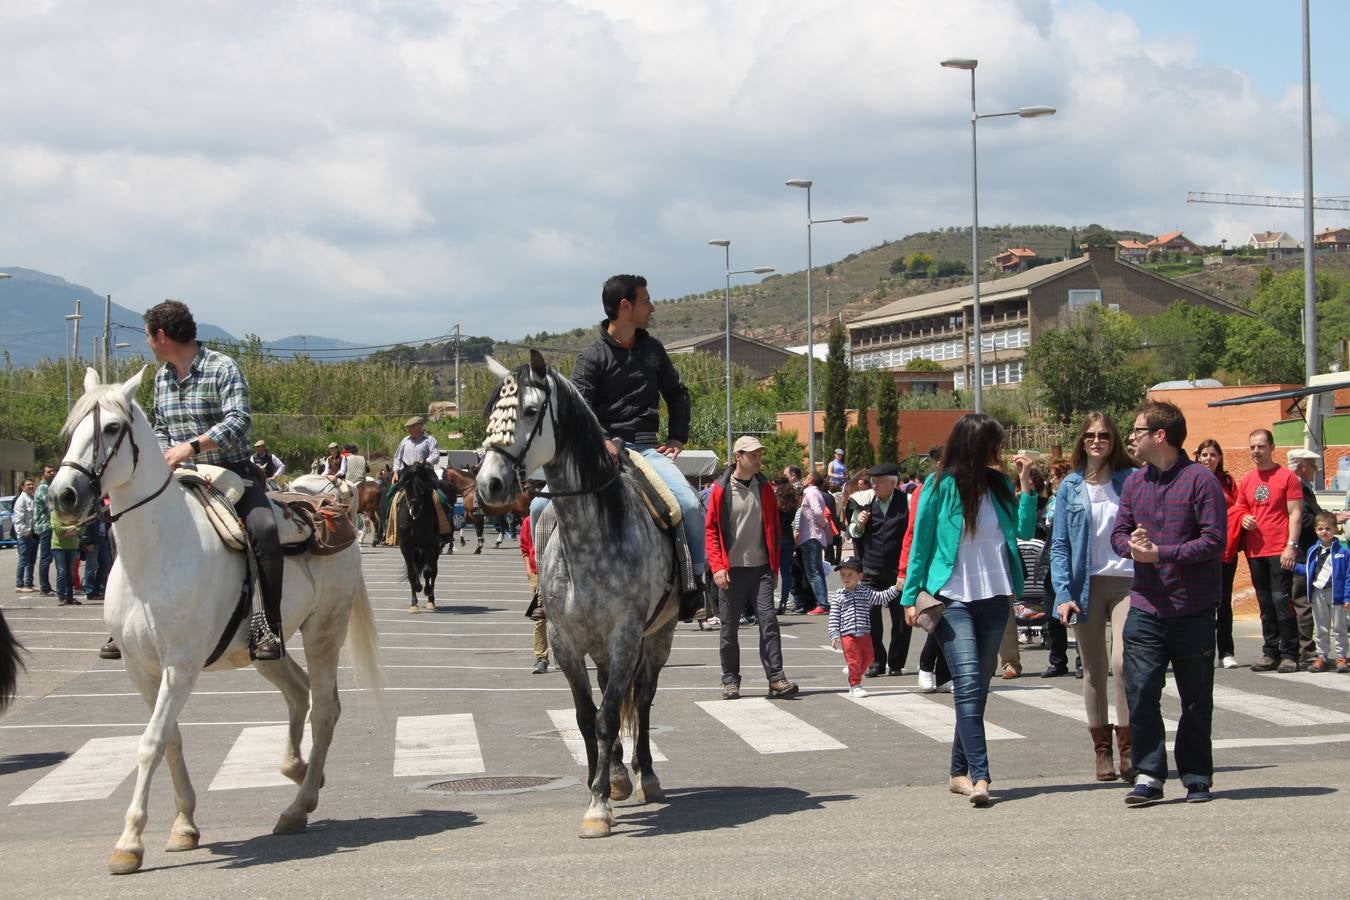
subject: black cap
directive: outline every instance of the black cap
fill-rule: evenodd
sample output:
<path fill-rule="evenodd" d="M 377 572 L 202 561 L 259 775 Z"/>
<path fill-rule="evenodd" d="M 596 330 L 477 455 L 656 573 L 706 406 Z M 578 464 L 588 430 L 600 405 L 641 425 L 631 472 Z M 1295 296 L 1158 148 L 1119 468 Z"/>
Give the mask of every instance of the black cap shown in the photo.
<path fill-rule="evenodd" d="M 882 463 L 871 467 L 867 473 L 870 477 L 891 476 L 899 477 L 899 466 L 895 463 Z"/>
<path fill-rule="evenodd" d="M 835 566 L 836 570 L 848 569 L 852 569 L 860 573 L 863 571 L 863 567 L 859 559 L 855 555 L 845 559 Z"/>

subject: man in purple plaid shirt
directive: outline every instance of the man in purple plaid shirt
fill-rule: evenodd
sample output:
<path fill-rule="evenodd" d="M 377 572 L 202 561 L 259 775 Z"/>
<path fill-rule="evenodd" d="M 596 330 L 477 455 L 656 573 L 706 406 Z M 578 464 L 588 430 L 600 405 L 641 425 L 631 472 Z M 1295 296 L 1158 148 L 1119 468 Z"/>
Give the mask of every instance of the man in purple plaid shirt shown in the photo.
<path fill-rule="evenodd" d="M 1124 483 L 1111 543 L 1116 553 L 1135 560 L 1130 612 L 1124 630 L 1124 677 L 1132 731 L 1131 758 L 1137 773 L 1135 786 L 1124 799 L 1129 806 L 1147 805 L 1161 800 L 1168 769 L 1160 698 L 1166 670 L 1170 662 L 1183 709 L 1174 746 L 1175 762 L 1189 802 L 1209 801 L 1213 775 L 1211 731 L 1215 642 L 1215 610 L 1219 601 L 1222 559 L 1226 534 L 1226 501 L 1218 481 L 1206 467 L 1193 462 L 1182 449 L 1188 431 L 1183 413 L 1172 403 L 1149 401 L 1138 411 L 1131 436 L 1135 456 L 1147 465 L 1131 474 Z"/>

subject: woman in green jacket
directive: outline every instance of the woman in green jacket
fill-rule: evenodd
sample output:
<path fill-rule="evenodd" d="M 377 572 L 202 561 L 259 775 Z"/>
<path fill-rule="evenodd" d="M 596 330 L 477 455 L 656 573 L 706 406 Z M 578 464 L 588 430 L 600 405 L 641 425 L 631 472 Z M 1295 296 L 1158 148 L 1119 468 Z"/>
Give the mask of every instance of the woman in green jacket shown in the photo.
<path fill-rule="evenodd" d="M 933 595 L 946 605 L 936 635 L 952 675 L 956 725 L 951 757 L 950 790 L 967 796 L 975 806 L 988 805 L 990 776 L 983 715 L 1000 644 L 1013 599 L 1023 592 L 1024 575 L 1016 542 L 1034 535 L 1038 499 L 1031 483 L 1028 460 L 1016 458 L 1023 489 L 1020 501 L 1015 497 L 1010 479 L 1000 469 L 1004 431 L 997 421 L 984 414 L 967 414 L 955 423 L 937 470 L 926 480 L 919 502 L 902 600 L 908 623 L 915 624 L 914 604 L 920 590 Z"/>

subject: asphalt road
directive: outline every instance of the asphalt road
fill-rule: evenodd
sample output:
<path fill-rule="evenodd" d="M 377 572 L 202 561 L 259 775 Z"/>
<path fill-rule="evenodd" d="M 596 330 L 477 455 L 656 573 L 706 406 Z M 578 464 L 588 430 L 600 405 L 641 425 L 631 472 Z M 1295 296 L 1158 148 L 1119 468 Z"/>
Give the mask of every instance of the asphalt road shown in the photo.
<path fill-rule="evenodd" d="M 410 616 L 395 550 L 368 551 L 365 570 L 377 611 L 388 688 L 383 709 L 344 672 L 343 711 L 318 808 L 305 835 L 274 838 L 269 830 L 294 790 L 275 773 L 285 709 L 280 697 L 253 671 L 204 674 L 182 718 L 187 760 L 197 789 L 202 848 L 182 855 L 162 852 L 172 814 L 172 790 L 162 766 L 152 789 L 144 871 L 113 879 L 104 870 L 134 783 L 135 743 L 148 714 L 118 664 L 96 658 L 104 633 L 97 606 L 63 609 L 36 595 L 0 593 L 5 615 L 32 652 L 19 701 L 0 722 L 0 888 L 6 896 L 457 896 L 624 894 L 675 896 L 1158 896 L 1343 895 L 1347 873 L 1340 835 L 1350 742 L 1350 676 L 1216 672 L 1216 800 L 1188 806 L 1170 781 L 1168 803 L 1127 811 L 1121 785 L 1091 782 L 1092 756 L 1075 679 L 1041 680 L 1044 651 L 1024 649 L 1027 677 L 997 684 L 989 709 L 995 805 L 979 811 L 944 790 L 951 723 L 950 695 L 919 695 L 914 674 L 868 680 L 873 696 L 860 703 L 843 696 L 842 656 L 828 648 L 823 617 L 783 618 L 786 669 L 803 688 L 797 699 L 767 702 L 752 629 L 742 629 L 743 700 L 720 701 L 716 635 L 681 624 L 652 717 L 666 804 L 619 803 L 616 831 L 606 840 L 582 841 L 575 835 L 587 798 L 569 737 L 571 701 L 561 674 L 533 675 L 524 577 L 514 542 L 495 549 L 490 539 L 484 554 L 442 557 L 441 611 Z M 539 775 L 546 789 L 484 794 L 426 790 L 435 781 Z M 1256 622 L 1238 622 L 1240 659 L 1256 656 Z M 1164 712 L 1174 720 L 1180 707 L 1167 697 Z M 8 573 L 14 554 L 2 552 L 0 570 Z"/>

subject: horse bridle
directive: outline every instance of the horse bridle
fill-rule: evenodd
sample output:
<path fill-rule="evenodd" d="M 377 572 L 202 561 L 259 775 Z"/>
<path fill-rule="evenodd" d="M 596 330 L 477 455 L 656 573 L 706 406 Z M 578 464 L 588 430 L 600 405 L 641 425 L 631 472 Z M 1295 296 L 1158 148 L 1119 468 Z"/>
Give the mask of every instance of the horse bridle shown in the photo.
<path fill-rule="evenodd" d="M 119 434 L 99 463 L 102 448 L 101 405 L 95 403 L 93 411 L 93 433 L 92 470 L 78 462 L 65 460 L 60 463 L 60 467 L 69 467 L 86 476 L 89 481 L 93 495 L 100 500 L 104 495 L 101 484 L 101 479 L 124 441 L 128 439 L 132 450 L 133 470 L 139 463 L 139 450 L 129 422 L 120 423 Z M 163 484 L 153 493 L 118 513 L 110 516 L 110 523 L 115 523 L 127 513 L 153 500 L 165 491 L 172 479 L 172 471 L 169 471 Z M 96 512 L 81 520 L 86 522 L 97 516 Z"/>

